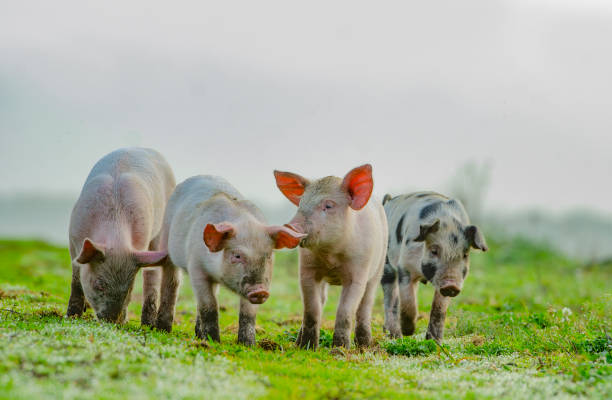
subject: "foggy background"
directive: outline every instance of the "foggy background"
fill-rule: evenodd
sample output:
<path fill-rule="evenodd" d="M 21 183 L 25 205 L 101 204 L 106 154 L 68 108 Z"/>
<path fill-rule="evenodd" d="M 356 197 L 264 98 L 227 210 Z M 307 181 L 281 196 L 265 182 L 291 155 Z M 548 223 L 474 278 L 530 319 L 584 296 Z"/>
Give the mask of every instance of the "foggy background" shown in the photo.
<path fill-rule="evenodd" d="M 370 161 L 374 168 L 376 197 L 416 190 L 434 190 L 459 196 L 489 237 L 519 235 L 550 242 L 568 254 L 588 260 L 612 257 L 612 2 L 591 0 L 360 2 L 176 2 L 154 5 L 147 0 L 93 5 L 82 2 L 1 2 L 0 12 L 0 237 L 39 237 L 66 244 L 69 212 L 91 167 L 103 155 L 122 146 L 144 146 L 158 149 L 172 165 L 178 182 L 194 174 L 224 175 L 246 196 L 255 201 L 275 224 L 285 222 L 295 210 L 275 187 L 272 169 L 288 170 L 312 178 L 330 175 L 342 176 L 353 167 Z"/>

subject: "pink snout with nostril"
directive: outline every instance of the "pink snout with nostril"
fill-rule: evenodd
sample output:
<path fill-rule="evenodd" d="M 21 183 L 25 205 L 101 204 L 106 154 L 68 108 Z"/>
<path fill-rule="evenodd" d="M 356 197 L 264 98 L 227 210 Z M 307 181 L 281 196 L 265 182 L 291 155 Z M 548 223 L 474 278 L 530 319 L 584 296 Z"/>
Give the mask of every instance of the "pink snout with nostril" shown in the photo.
<path fill-rule="evenodd" d="M 443 296 L 448 297 L 454 297 L 458 295 L 459 294 L 461 290 L 456 284 L 450 283 L 440 287 L 440 292 Z"/>
<path fill-rule="evenodd" d="M 253 304 L 262 304 L 266 301 L 269 296 L 269 292 L 267 290 L 260 288 L 259 288 L 249 292 L 247 295 L 247 299 Z"/>

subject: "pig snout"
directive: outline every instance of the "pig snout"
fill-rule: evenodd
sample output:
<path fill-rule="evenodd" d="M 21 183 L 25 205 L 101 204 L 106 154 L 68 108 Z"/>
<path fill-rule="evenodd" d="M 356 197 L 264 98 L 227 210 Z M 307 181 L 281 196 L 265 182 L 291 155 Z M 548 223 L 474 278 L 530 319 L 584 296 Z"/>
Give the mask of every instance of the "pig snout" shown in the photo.
<path fill-rule="evenodd" d="M 120 314 L 120 311 L 119 313 L 113 312 L 98 312 L 100 313 L 96 313 L 98 320 L 107 322 L 114 323 L 118 322 Z"/>
<path fill-rule="evenodd" d="M 458 295 L 460 293 L 461 289 L 455 282 L 446 282 L 446 283 L 440 286 L 440 292 L 443 296 L 448 297 L 454 297 Z"/>
<path fill-rule="evenodd" d="M 269 292 L 268 291 L 265 287 L 261 286 L 257 286 L 250 289 L 247 294 L 247 299 L 253 304 L 262 304 L 266 301 L 269 296 Z"/>

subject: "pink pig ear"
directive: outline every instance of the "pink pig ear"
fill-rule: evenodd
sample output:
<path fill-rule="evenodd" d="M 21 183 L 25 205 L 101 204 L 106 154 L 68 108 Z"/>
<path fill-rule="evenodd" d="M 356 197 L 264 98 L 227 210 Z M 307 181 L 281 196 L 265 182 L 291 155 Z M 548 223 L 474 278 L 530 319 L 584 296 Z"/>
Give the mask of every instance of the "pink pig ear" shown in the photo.
<path fill-rule="evenodd" d="M 89 238 L 86 238 L 83 243 L 81 251 L 79 255 L 76 260 L 79 264 L 87 264 L 93 261 L 103 261 L 105 256 L 105 250 L 103 245 L 93 243 Z"/>
<path fill-rule="evenodd" d="M 159 266 L 164 264 L 168 256 L 168 251 L 141 251 L 133 253 L 133 256 L 136 261 L 137 265 L 142 268 L 145 267 Z"/>
<path fill-rule="evenodd" d="M 352 200 L 351 201 L 350 207 L 356 210 L 362 209 L 367 203 L 372 193 L 373 187 L 372 168 L 370 164 L 367 164 L 357 167 L 352 170 L 345 176 L 341 187 L 348 192 Z"/>
<path fill-rule="evenodd" d="M 235 236 L 235 229 L 233 225 L 228 222 L 223 222 L 215 224 L 207 224 L 204 230 L 203 235 L 203 239 L 206 245 L 211 252 L 217 252 L 221 250 L 225 247 L 225 241 L 230 238 Z"/>
<path fill-rule="evenodd" d="M 308 180 L 299 175 L 287 172 L 284 172 L 275 170 L 274 174 L 276 181 L 277 186 L 280 190 L 291 202 L 297 206 L 299 206 L 300 198 L 303 195 L 305 188 L 308 184 Z"/>
<path fill-rule="evenodd" d="M 301 240 L 307 236 L 306 234 L 299 233 L 287 227 L 283 226 L 270 226 L 266 228 L 266 229 L 269 234 L 275 242 L 275 249 L 290 248 L 295 248 L 299 244 Z"/>

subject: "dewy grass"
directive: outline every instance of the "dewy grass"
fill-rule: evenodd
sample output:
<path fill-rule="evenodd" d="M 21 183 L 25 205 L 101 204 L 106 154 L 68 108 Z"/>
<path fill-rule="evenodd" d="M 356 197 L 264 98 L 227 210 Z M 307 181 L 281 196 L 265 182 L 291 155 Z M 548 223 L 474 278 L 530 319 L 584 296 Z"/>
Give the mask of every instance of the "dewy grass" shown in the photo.
<path fill-rule="evenodd" d="M 392 355 L 417 356 L 428 355 L 436 351 L 437 347 L 436 343 L 432 340 L 426 340 L 422 341 L 409 337 L 404 337 L 395 340 L 389 341 L 383 344 L 383 346 L 388 353 Z"/>
<path fill-rule="evenodd" d="M 374 346 L 366 349 L 339 349 L 331 347 L 335 312 L 340 290 L 331 286 L 317 352 L 296 349 L 295 340 L 300 326 L 302 309 L 299 289 L 296 251 L 277 254 L 270 299 L 258 309 L 256 348 L 247 348 L 237 344 L 238 298 L 224 289 L 219 295 L 221 343 L 209 343 L 194 339 L 195 302 L 187 276 L 182 284 L 173 333 L 169 334 L 139 327 L 141 293 L 139 280 L 135 285 L 128 324 L 120 326 L 97 322 L 89 309 L 80 319 L 63 318 L 70 288 L 70 262 L 67 250 L 36 241 L 0 241 L 0 399 L 64 398 L 93 399 L 152 398 L 269 398 L 273 399 L 366 398 L 420 398 L 433 399 L 480 398 L 612 398 L 612 320 L 612 269 L 608 266 L 584 266 L 520 238 L 506 243 L 492 243 L 490 253 L 473 255 L 473 264 L 461 295 L 453 299 L 447 317 L 443 347 L 424 339 L 429 315 L 421 313 L 415 335 L 391 341 L 383 332 L 382 292 L 378 293 L 373 315 Z M 419 310 L 429 311 L 433 292 L 428 284 L 419 288 Z"/>

